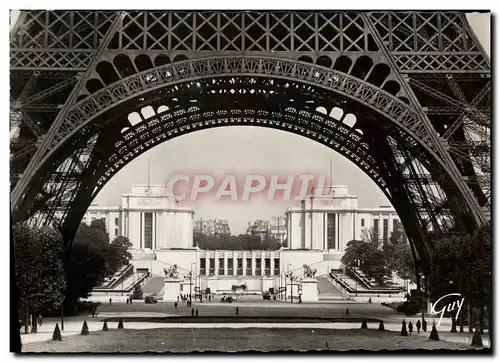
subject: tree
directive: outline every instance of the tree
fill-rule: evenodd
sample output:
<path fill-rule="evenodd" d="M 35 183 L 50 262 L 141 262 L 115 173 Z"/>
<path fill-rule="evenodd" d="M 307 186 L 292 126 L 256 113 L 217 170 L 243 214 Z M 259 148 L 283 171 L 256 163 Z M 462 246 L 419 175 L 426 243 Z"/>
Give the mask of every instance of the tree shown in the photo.
<path fill-rule="evenodd" d="M 117 236 L 111 243 L 108 249 L 108 255 L 107 259 L 108 263 L 108 273 L 114 273 L 123 265 L 128 265 L 129 261 L 132 257 L 132 256 L 128 250 L 133 246 L 130 242 L 128 238 L 121 236 Z"/>
<path fill-rule="evenodd" d="M 361 237 L 364 242 L 371 244 L 376 248 L 378 248 L 380 244 L 380 239 L 377 231 L 376 233 L 373 227 L 369 229 L 363 229 Z"/>
<path fill-rule="evenodd" d="M 103 281 L 106 275 L 113 273 L 113 268 L 116 263 L 116 258 L 110 250 L 108 235 L 101 220 L 94 220 L 90 226 L 82 223 L 79 228 L 72 244 L 72 248 L 64 266 L 66 274 L 67 282 L 66 298 L 64 303 L 65 311 L 70 312 L 76 312 L 76 305 L 79 298 L 87 298 L 93 289 Z"/>
<path fill-rule="evenodd" d="M 46 309 L 53 310 L 59 308 L 63 301 L 66 284 L 62 260 L 63 250 L 63 241 L 59 232 L 49 227 L 34 228 L 24 224 L 16 224 L 13 229 L 15 262 L 15 271 L 21 309 L 25 312 L 26 317 L 31 313 L 33 317 L 32 322 L 33 332 L 37 333 L 37 324 L 39 313 Z M 24 324 L 27 331 L 27 317 Z"/>
<path fill-rule="evenodd" d="M 363 261 L 361 265 L 361 269 L 369 278 L 373 278 L 380 284 L 384 284 L 390 276 L 391 274 L 390 270 L 387 268 L 385 259 L 383 251 L 378 249 L 369 251 L 364 257 Z"/>

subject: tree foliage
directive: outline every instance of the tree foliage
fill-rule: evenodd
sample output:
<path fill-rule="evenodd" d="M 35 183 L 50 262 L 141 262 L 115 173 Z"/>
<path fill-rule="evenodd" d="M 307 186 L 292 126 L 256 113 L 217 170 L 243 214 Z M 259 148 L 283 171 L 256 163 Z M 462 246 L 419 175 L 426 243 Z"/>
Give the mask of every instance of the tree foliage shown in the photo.
<path fill-rule="evenodd" d="M 281 243 L 277 240 L 269 237 L 262 239 L 256 235 L 252 235 L 242 234 L 238 236 L 230 235 L 232 236 L 207 236 L 200 233 L 194 233 L 194 241 L 196 245 L 205 250 L 277 250 L 281 248 Z"/>
<path fill-rule="evenodd" d="M 58 309 L 63 301 L 66 284 L 62 260 L 63 250 L 63 241 L 59 232 L 49 227 L 34 228 L 24 224 L 16 224 L 13 229 L 15 264 L 15 272 L 21 309 L 32 314 L 36 318 L 41 311 Z M 36 333 L 36 323 L 32 326 Z"/>
<path fill-rule="evenodd" d="M 396 223 L 396 227 L 392 232 L 388 240 L 380 246 L 378 235 L 374 232 L 373 228 L 368 230 L 364 229 L 362 235 L 362 240 L 352 240 L 347 243 L 347 247 L 341 261 L 343 264 L 353 268 L 359 268 L 367 277 L 375 279 L 378 283 L 382 284 L 391 278 L 393 270 L 402 278 L 416 280 L 415 275 L 414 259 L 405 233 L 401 223 Z"/>
<path fill-rule="evenodd" d="M 492 269 L 491 227 L 489 224 L 480 228 L 474 235 L 466 234 L 453 234 L 442 237 L 434 241 L 433 260 L 431 271 L 427 284 L 432 298 L 436 299 L 448 293 L 462 293 L 473 306 L 481 307 L 491 303 L 492 283 L 491 275 Z"/>
<path fill-rule="evenodd" d="M 120 236 L 116 238 L 110 243 L 104 223 L 100 220 L 94 220 L 90 226 L 82 223 L 79 228 L 74 240 L 72 244 L 72 248 L 65 264 L 68 286 L 66 293 L 65 308 L 68 312 L 75 312 L 76 304 L 79 298 L 87 298 L 91 292 L 93 288 L 101 284 L 106 276 L 114 274 L 122 265 L 127 264 L 131 256 L 127 249 L 132 246 L 127 238 Z"/>

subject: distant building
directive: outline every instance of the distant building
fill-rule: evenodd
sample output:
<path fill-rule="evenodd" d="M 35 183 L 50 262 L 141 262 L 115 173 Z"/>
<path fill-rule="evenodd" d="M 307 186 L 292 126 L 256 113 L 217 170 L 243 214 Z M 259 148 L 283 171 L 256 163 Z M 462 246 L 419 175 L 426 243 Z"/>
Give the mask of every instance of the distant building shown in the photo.
<path fill-rule="evenodd" d="M 283 244 L 286 240 L 287 235 L 286 218 L 284 217 L 273 217 L 269 220 L 255 220 L 253 224 L 249 223 L 247 230 L 247 235 L 257 235 L 263 240 L 266 238 L 273 238 L 280 241 Z"/>
<path fill-rule="evenodd" d="M 206 236 L 230 236 L 231 234 L 230 228 L 227 220 L 219 219 L 199 219 L 194 221 L 193 231 L 202 234 Z"/>

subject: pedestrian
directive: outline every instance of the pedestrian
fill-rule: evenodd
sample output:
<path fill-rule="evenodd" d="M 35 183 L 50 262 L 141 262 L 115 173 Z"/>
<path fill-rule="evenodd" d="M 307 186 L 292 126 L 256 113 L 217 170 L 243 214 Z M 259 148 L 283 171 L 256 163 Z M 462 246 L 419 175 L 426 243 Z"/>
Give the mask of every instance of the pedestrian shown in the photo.
<path fill-rule="evenodd" d="M 178 303 L 176 301 L 174 304 L 174 308 L 177 310 Z"/>
<path fill-rule="evenodd" d="M 192 308 L 191 313 L 192 316 L 194 316 L 195 312 L 194 308 Z"/>
<path fill-rule="evenodd" d="M 297 303 L 302 304 L 302 299 L 300 294 L 299 297 L 299 302 Z"/>
<path fill-rule="evenodd" d="M 109 298 L 109 305 L 113 304 L 112 303 L 112 298 Z"/>
<path fill-rule="evenodd" d="M 369 304 L 373 303 L 372 302 L 371 296 L 368 301 Z"/>
<path fill-rule="evenodd" d="M 236 307 L 236 315 L 239 315 L 239 307 Z"/>
<path fill-rule="evenodd" d="M 411 336 L 413 329 L 413 325 L 411 321 L 410 321 L 408 325 L 408 331 Z"/>
<path fill-rule="evenodd" d="M 350 316 L 349 309 L 347 308 L 346 307 L 345 316 Z"/>
<path fill-rule="evenodd" d="M 422 331 L 425 332 L 427 331 L 427 321 L 424 319 L 422 323 Z"/>
<path fill-rule="evenodd" d="M 421 327 L 421 323 L 420 320 L 417 320 L 416 325 L 417 330 L 417 334 L 421 333 L 420 332 Z"/>
<path fill-rule="evenodd" d="M 200 315 L 199 314 L 199 312 L 197 308 L 195 314 L 196 312 L 196 316 Z"/>
<path fill-rule="evenodd" d="M 41 314 L 40 314 L 38 318 L 38 322 L 41 327 L 43 323 L 43 318 Z"/>
<path fill-rule="evenodd" d="M 177 302 L 179 302 L 179 294 L 177 297 Z"/>

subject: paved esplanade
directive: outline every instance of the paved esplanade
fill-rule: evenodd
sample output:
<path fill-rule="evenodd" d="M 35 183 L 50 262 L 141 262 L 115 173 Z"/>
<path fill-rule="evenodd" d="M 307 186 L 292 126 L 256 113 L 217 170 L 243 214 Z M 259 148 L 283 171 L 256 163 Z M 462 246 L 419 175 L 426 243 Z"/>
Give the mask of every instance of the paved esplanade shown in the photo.
<path fill-rule="evenodd" d="M 392 309 L 379 305 L 363 303 L 346 303 L 294 304 L 253 300 L 229 304 L 222 304 L 218 302 L 192 304 L 194 308 L 199 310 L 200 316 L 235 316 L 235 307 L 239 306 L 239 316 L 287 316 L 291 318 L 304 317 L 342 318 L 347 307 L 352 318 L 371 318 L 383 320 L 386 329 L 392 331 L 401 331 L 401 320 L 412 321 L 414 325 L 421 315 L 417 315 L 409 317 L 398 314 Z M 90 332 L 102 330 L 103 319 L 117 317 L 150 317 L 191 316 L 191 308 L 187 308 L 184 304 L 179 304 L 177 311 L 171 303 L 146 304 L 143 302 L 136 302 L 130 305 L 123 303 L 115 303 L 111 305 L 101 305 L 95 318 L 83 315 L 65 318 L 65 329 L 62 333 L 62 337 L 79 334 L 82 327 L 83 320 L 87 320 Z M 270 328 L 356 329 L 360 327 L 360 322 L 348 323 L 343 322 L 321 323 L 219 323 L 215 320 L 211 323 L 196 323 L 196 317 L 192 317 L 194 323 L 124 322 L 126 329 L 150 329 L 163 328 L 167 329 L 184 328 L 247 328 L 251 327 Z M 23 343 L 29 343 L 50 340 L 56 323 L 60 323 L 60 319 L 54 318 L 46 318 L 40 327 L 38 334 L 29 334 L 21 336 Z M 467 333 L 449 333 L 451 326 L 449 319 L 443 319 L 438 330 L 441 339 L 456 342 L 471 343 L 472 334 Z M 110 329 L 116 329 L 118 322 L 112 321 L 107 323 Z M 369 322 L 367 326 L 371 329 L 378 328 L 378 322 Z M 482 341 L 486 346 L 489 342 L 489 337 L 485 334 Z M 432 326 L 432 318 L 427 316 L 428 325 Z M 420 332 L 427 336 L 430 332 L 430 327 L 426 333 Z"/>

